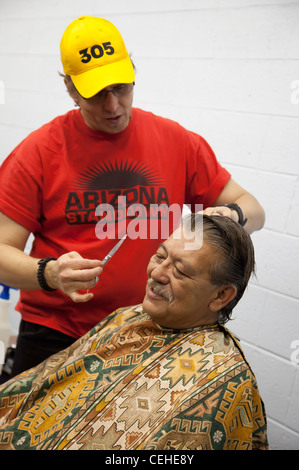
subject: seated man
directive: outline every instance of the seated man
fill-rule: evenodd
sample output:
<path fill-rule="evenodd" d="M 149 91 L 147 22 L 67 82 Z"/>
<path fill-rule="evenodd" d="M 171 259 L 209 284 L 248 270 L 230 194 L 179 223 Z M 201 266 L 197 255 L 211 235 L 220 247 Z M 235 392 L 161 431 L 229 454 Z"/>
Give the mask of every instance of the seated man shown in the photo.
<path fill-rule="evenodd" d="M 193 215 L 174 234 L 161 245 L 148 264 L 148 280 L 143 305 L 118 309 L 70 347 L 52 356 L 36 367 L 12 379 L 0 388 L 0 449 L 37 449 L 168 450 L 205 450 L 220 449 L 235 450 L 268 449 L 265 412 L 254 375 L 236 340 L 223 325 L 229 318 L 232 310 L 242 296 L 254 268 L 254 250 L 249 236 L 239 225 L 227 217 L 203 215 Z M 186 231 L 189 225 L 195 240 L 203 242 L 200 249 L 190 249 L 190 234 Z"/>

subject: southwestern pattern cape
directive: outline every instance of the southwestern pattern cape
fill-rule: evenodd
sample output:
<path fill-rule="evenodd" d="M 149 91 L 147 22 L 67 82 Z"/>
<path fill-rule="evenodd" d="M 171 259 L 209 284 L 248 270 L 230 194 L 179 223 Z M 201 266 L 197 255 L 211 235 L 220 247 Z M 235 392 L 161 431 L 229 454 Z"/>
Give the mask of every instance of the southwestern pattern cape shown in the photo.
<path fill-rule="evenodd" d="M 255 378 L 237 342 L 225 327 L 215 324 L 182 331 L 161 328 L 138 306 L 117 310 L 67 349 L 54 355 L 39 365 L 3 384 L 0 390 L 0 449 L 45 449 L 153 450 L 203 450 L 220 449 L 235 450 L 268 449 L 264 406 L 259 394 Z"/>

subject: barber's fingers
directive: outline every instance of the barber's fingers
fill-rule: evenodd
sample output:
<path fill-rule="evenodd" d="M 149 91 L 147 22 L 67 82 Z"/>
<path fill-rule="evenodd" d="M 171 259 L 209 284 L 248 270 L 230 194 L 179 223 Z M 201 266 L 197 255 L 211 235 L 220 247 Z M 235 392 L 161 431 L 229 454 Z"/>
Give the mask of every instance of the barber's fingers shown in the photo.
<path fill-rule="evenodd" d="M 73 302 L 78 303 L 82 303 L 90 301 L 94 296 L 94 294 L 85 289 L 77 289 L 79 290 L 69 291 L 65 292 L 65 294 L 69 296 L 72 300 Z"/>
<path fill-rule="evenodd" d="M 59 258 L 58 259 L 59 270 L 61 271 L 65 269 L 71 269 L 75 271 L 76 270 L 80 271 L 85 269 L 89 269 L 97 267 L 102 266 L 102 262 L 100 260 L 96 259 L 91 259 L 83 258 L 79 253 L 75 252 L 70 252 L 63 255 Z"/>
<path fill-rule="evenodd" d="M 64 293 L 67 295 L 71 298 L 73 302 L 78 303 L 83 303 L 87 302 L 93 298 L 94 296 L 94 294 L 93 293 L 82 290 L 83 291 L 79 290 L 78 291 L 66 292 Z"/>
<path fill-rule="evenodd" d="M 94 294 L 89 290 L 92 288 L 96 285 L 99 279 L 97 275 L 95 278 L 94 278 L 90 281 L 82 283 L 83 282 L 73 282 L 69 284 L 70 285 L 64 287 L 64 293 L 70 297 L 73 301 L 78 303 L 81 302 L 86 302 L 90 300 L 94 297 Z"/>
<path fill-rule="evenodd" d="M 100 265 L 96 265 L 95 267 L 75 268 L 70 266 L 63 269 L 59 271 L 60 280 L 63 284 L 71 282 L 79 282 L 84 283 L 89 282 L 93 282 L 96 277 L 99 277 L 103 270 L 103 267 Z"/>
<path fill-rule="evenodd" d="M 97 283 L 99 279 L 97 275 L 93 281 L 92 285 L 87 289 L 87 293 L 88 293 L 90 288 L 95 287 L 95 286 Z"/>
<path fill-rule="evenodd" d="M 198 213 L 201 213 L 210 216 L 225 216 L 230 218 L 237 222 L 238 222 L 238 215 L 236 212 L 225 206 L 217 206 L 213 207 L 209 207 Z"/>
<path fill-rule="evenodd" d="M 75 302 L 85 302 L 93 298 L 93 294 L 86 291 L 94 286 L 96 278 L 98 278 L 102 272 L 103 268 L 103 263 L 99 260 L 92 260 L 83 258 L 78 252 L 71 252 L 63 255 L 57 260 L 53 269 L 52 270 L 52 278 L 55 286 L 61 290 Z"/>
<path fill-rule="evenodd" d="M 75 302 L 86 302 L 92 299 L 94 296 L 93 292 L 89 292 L 97 283 L 100 277 L 96 276 L 90 280 L 86 281 L 77 281 L 71 280 L 64 283 L 62 288 L 63 292 L 67 295 Z"/>

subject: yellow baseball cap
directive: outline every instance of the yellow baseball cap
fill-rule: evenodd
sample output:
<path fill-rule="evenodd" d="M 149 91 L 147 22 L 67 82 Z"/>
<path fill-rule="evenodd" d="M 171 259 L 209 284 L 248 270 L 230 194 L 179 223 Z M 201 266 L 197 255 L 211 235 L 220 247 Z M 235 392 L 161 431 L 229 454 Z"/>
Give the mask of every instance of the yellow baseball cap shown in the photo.
<path fill-rule="evenodd" d="M 70 24 L 66 29 L 62 37 L 60 45 L 61 59 L 63 65 L 64 73 L 70 76 L 78 92 L 85 98 L 90 98 L 106 87 L 114 84 L 123 83 L 132 83 L 135 79 L 135 71 L 122 37 L 116 27 L 108 21 L 99 17 L 81 16 Z"/>

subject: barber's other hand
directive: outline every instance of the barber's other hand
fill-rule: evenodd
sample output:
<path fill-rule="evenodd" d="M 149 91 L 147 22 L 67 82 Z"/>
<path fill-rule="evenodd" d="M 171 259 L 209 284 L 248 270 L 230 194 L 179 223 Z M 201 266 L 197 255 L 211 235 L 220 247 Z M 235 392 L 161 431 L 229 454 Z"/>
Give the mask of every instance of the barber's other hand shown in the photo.
<path fill-rule="evenodd" d="M 75 302 L 86 302 L 92 299 L 95 295 L 91 292 L 87 292 L 87 290 L 95 286 L 98 276 L 103 272 L 103 266 L 100 260 L 85 259 L 78 252 L 70 252 L 61 256 L 55 261 L 51 261 L 47 263 L 45 271 L 45 277 L 48 284 L 52 288 L 61 290 Z"/>
<path fill-rule="evenodd" d="M 235 210 L 231 210 L 229 207 L 223 206 L 217 206 L 213 207 L 209 207 L 199 213 L 201 213 L 209 216 L 213 215 L 214 216 L 224 216 L 228 217 L 232 219 L 236 222 L 238 222 L 239 218 L 237 213 Z"/>

